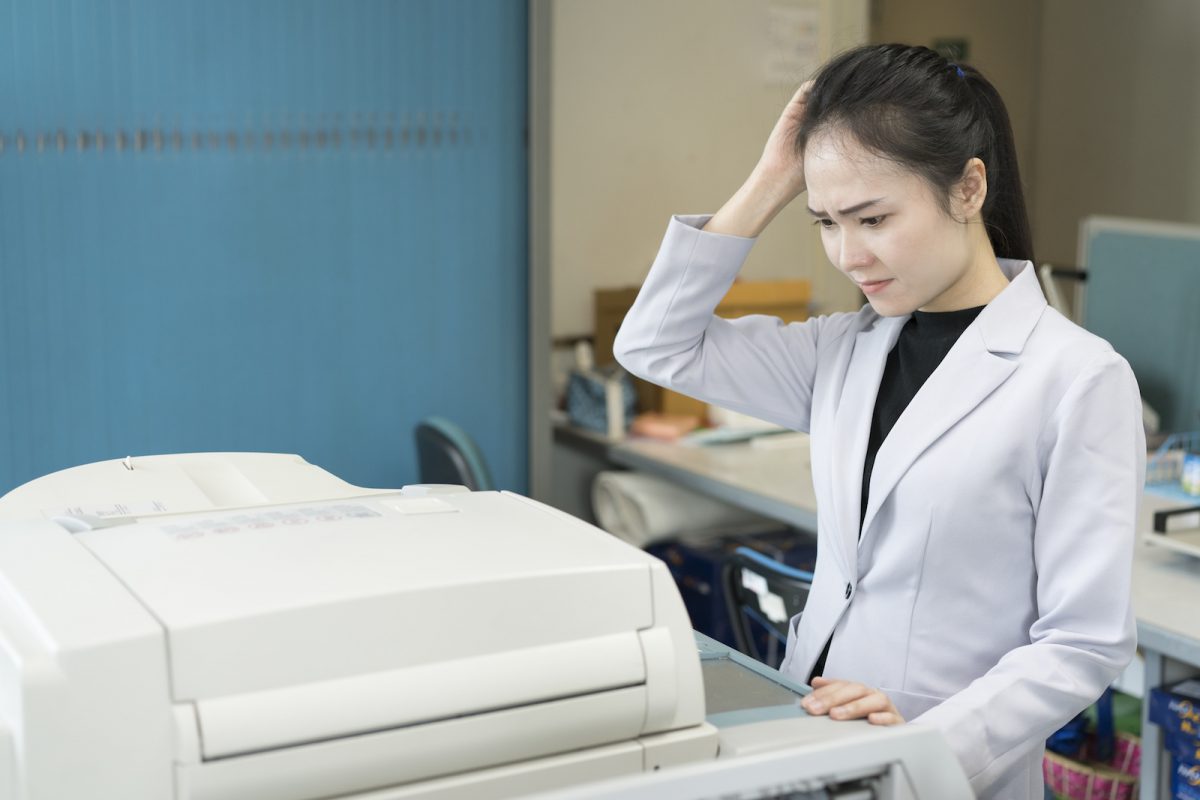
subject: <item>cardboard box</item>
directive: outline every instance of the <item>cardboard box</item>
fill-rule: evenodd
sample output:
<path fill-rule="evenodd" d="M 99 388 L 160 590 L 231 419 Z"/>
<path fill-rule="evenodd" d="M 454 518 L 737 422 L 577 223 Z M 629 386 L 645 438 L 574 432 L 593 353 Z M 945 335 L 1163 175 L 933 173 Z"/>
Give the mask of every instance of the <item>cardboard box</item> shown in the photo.
<path fill-rule="evenodd" d="M 718 316 L 730 319 L 753 314 L 775 316 L 786 322 L 799 322 L 807 320 L 811 298 L 811 283 L 805 280 L 785 280 L 781 281 L 736 281 L 715 311 Z M 636 286 L 627 288 L 596 290 L 594 298 L 595 314 L 594 347 L 597 366 L 613 363 L 613 343 L 625 315 L 633 303 L 639 290 Z M 638 410 L 705 416 L 705 405 L 701 402 L 637 379 Z"/>

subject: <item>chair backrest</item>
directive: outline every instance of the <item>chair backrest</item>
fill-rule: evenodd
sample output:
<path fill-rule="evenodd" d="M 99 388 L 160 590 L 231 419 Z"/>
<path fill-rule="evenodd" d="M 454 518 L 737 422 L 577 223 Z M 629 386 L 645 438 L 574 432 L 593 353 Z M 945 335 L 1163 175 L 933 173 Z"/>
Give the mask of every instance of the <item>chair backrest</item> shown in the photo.
<path fill-rule="evenodd" d="M 495 488 L 491 475 L 481 451 L 469 434 L 458 425 L 444 418 L 432 417 L 419 423 L 414 429 L 418 458 L 420 482 L 432 484 L 461 484 L 473 491 L 489 491 Z"/>
<path fill-rule="evenodd" d="M 729 558 L 724 569 L 724 583 L 727 607 L 737 646 L 744 653 L 772 667 L 779 667 L 787 641 L 789 620 L 803 611 L 812 584 L 813 574 L 784 564 L 748 547 L 738 547 Z"/>

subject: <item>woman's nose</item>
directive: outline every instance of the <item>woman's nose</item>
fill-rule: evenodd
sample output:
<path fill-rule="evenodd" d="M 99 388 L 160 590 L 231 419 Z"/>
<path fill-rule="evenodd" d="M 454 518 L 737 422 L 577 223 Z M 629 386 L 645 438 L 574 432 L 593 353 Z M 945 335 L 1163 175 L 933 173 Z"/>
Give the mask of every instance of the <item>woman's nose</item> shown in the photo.
<path fill-rule="evenodd" d="M 849 272 L 870 265 L 873 259 L 872 253 L 854 236 L 843 236 L 841 242 L 838 265 L 842 272 Z"/>

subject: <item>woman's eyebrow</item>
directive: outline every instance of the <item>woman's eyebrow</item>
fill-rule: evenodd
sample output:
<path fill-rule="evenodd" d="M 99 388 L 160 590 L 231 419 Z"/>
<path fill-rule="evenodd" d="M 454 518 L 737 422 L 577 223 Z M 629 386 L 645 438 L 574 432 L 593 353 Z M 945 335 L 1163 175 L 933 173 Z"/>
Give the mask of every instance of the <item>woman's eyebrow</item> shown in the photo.
<path fill-rule="evenodd" d="M 881 197 L 863 202 L 839 211 L 838 214 L 844 216 L 863 210 L 873 205 L 884 201 L 886 198 Z M 815 210 L 806 206 L 808 213 L 815 217 L 824 217 L 828 216 L 825 211 Z"/>

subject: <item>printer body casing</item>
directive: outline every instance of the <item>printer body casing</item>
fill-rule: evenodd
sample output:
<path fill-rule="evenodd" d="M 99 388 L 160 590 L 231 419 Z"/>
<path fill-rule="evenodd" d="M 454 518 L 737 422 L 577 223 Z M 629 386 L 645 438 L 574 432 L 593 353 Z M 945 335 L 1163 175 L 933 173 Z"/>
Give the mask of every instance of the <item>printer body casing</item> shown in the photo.
<path fill-rule="evenodd" d="M 566 514 L 517 495 L 436 486 L 381 492 L 351 486 L 294 456 L 259 454 L 200 454 L 103 462 L 44 477 L 0 499 L 0 799 L 45 800 L 74 797 L 162 800 L 305 800 L 408 787 L 397 796 L 452 796 L 454 787 L 510 785 L 524 792 L 715 757 L 718 734 L 705 720 L 704 695 L 690 624 L 668 572 L 660 562 Z"/>

